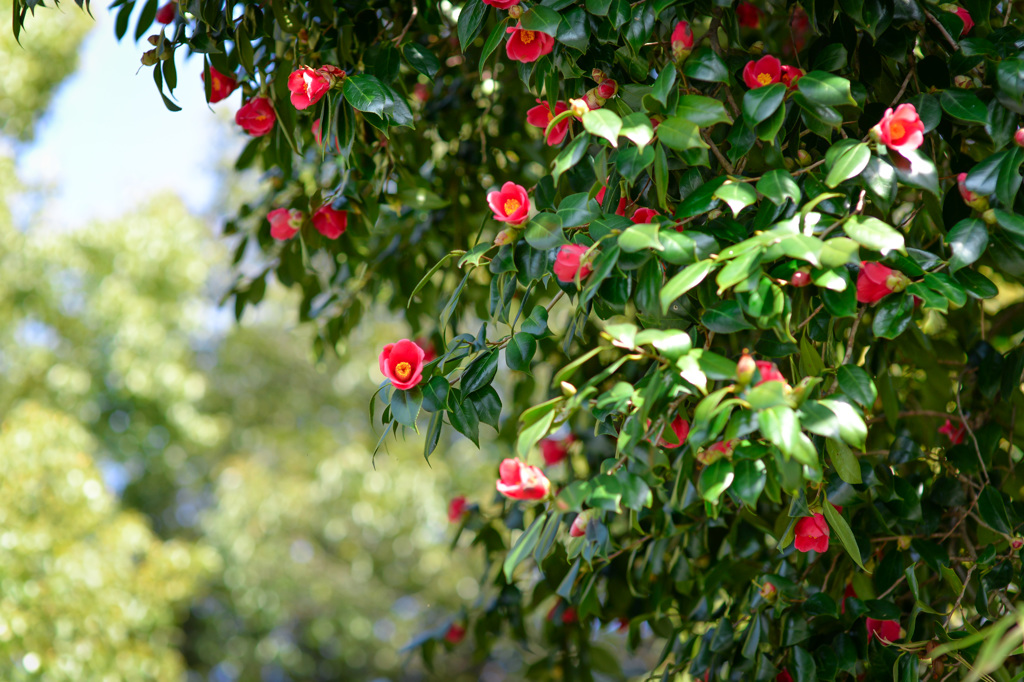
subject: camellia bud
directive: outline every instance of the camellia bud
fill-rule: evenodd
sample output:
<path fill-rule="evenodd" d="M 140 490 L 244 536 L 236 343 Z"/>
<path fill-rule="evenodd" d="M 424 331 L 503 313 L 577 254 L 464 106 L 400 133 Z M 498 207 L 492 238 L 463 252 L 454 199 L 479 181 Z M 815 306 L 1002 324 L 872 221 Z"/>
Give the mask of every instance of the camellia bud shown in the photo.
<path fill-rule="evenodd" d="M 570 99 L 569 101 L 570 109 L 577 118 L 582 118 L 582 116 L 590 110 L 585 100 L 581 99 Z"/>
<path fill-rule="evenodd" d="M 156 46 L 160 42 L 161 36 L 157 34 L 147 36 L 147 40 L 151 45 Z"/>
<path fill-rule="evenodd" d="M 513 19 L 518 19 L 522 16 L 523 12 L 521 5 L 517 4 L 509 8 L 509 17 Z"/>
<path fill-rule="evenodd" d="M 145 66 L 152 66 L 156 64 L 159 60 L 155 49 L 151 49 L 143 53 L 141 60 L 141 63 Z"/>
<path fill-rule="evenodd" d="M 605 102 L 605 98 L 602 97 L 600 93 L 600 86 L 588 90 L 584 97 L 584 100 L 589 110 L 601 108 Z"/>
<path fill-rule="evenodd" d="M 599 84 L 603 82 L 608 79 L 607 74 L 602 70 L 598 68 L 594 68 L 591 75 L 592 79 Z"/>
<path fill-rule="evenodd" d="M 760 587 L 759 594 L 764 600 L 770 603 L 774 603 L 778 597 L 777 590 L 773 584 L 767 581 Z"/>
<path fill-rule="evenodd" d="M 995 213 L 993 209 L 988 209 L 983 212 L 982 217 L 983 221 L 987 224 L 991 226 L 997 224 L 998 220 Z"/>
<path fill-rule="evenodd" d="M 811 162 L 811 157 L 809 153 L 804 149 L 800 149 L 797 153 L 797 162 L 802 166 L 808 166 Z"/>
<path fill-rule="evenodd" d="M 790 284 L 795 287 L 800 288 L 805 287 L 811 283 L 810 273 L 802 269 L 793 273 L 790 280 Z"/>
<path fill-rule="evenodd" d="M 901 272 L 896 270 L 893 270 L 886 280 L 886 285 L 894 294 L 905 290 L 910 283 L 909 278 Z"/>
<path fill-rule="evenodd" d="M 954 77 L 954 81 L 955 87 L 962 89 L 970 89 L 975 87 L 975 83 L 971 77 L 964 75 L 958 75 Z"/>
<path fill-rule="evenodd" d="M 783 160 L 785 168 L 790 171 L 794 170 L 796 166 L 796 161 L 792 158 L 787 156 Z"/>
<path fill-rule="evenodd" d="M 897 545 L 901 551 L 905 551 L 909 549 L 911 544 L 911 537 L 903 535 L 905 536 L 899 536 L 897 540 Z"/>
<path fill-rule="evenodd" d="M 741 387 L 745 386 L 750 383 L 757 369 L 756 364 L 752 357 L 749 353 L 744 352 L 737 364 L 736 376 L 737 384 Z"/>
<path fill-rule="evenodd" d="M 1015 550 L 1020 550 L 1024 545 L 1024 537 L 1016 536 L 1010 540 L 1010 544 L 1011 548 Z"/>
<path fill-rule="evenodd" d="M 520 230 L 515 227 L 510 226 L 500 231 L 496 236 L 493 243 L 497 246 L 501 246 L 513 243 L 519 238 Z"/>
<path fill-rule="evenodd" d="M 960 173 L 957 177 L 958 189 L 965 204 L 976 210 L 981 211 L 987 210 L 989 206 L 987 196 L 976 194 L 966 187 L 967 173 Z"/>
<path fill-rule="evenodd" d="M 1015 133 L 1014 138 L 1015 143 L 1020 147 L 1024 148 L 1024 128 L 1021 128 Z"/>
<path fill-rule="evenodd" d="M 617 82 L 612 79 L 605 79 L 598 87 L 598 95 L 606 100 L 612 98 L 617 94 L 618 86 Z"/>

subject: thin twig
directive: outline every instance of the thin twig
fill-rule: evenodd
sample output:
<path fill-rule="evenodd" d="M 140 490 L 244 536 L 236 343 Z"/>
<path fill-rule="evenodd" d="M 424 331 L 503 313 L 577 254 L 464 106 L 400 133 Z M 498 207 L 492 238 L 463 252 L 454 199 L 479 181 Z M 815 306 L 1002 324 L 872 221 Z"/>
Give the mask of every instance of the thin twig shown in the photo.
<path fill-rule="evenodd" d="M 418 15 L 418 6 L 414 3 L 409 20 L 408 21 L 401 32 L 393 41 L 396 45 L 401 43 L 401 41 L 405 36 Z"/>
<path fill-rule="evenodd" d="M 958 378 L 955 396 L 958 414 L 971 439 L 979 461 L 986 483 L 991 483 L 984 460 L 980 451 L 980 447 L 973 430 L 964 415 L 962 407 L 960 395 L 963 376 L 963 371 Z"/>
<path fill-rule="evenodd" d="M 905 78 L 902 83 L 898 92 L 891 104 L 894 108 L 905 92 L 912 76 L 915 70 L 912 63 Z"/>
<path fill-rule="evenodd" d="M 957 416 L 939 411 L 923 410 L 911 410 L 898 413 L 897 418 L 900 419 L 908 417 L 926 417 L 943 418 L 947 419 Z M 879 416 L 866 420 L 866 424 L 878 423 L 886 420 L 886 416 Z"/>
<path fill-rule="evenodd" d="M 806 325 L 824 308 L 824 304 L 821 304 L 804 320 L 797 326 L 796 330 L 798 331 Z"/>
<path fill-rule="evenodd" d="M 936 19 L 934 15 L 926 11 L 925 14 L 927 19 L 935 26 L 948 42 L 952 48 L 954 52 L 959 50 L 959 45 L 949 34 L 941 23 Z"/>
<path fill-rule="evenodd" d="M 702 134 L 703 139 L 709 144 L 714 155 L 725 170 L 727 174 L 732 175 L 734 174 L 734 170 L 732 166 L 726 158 L 722 154 L 707 132 L 705 130 Z"/>

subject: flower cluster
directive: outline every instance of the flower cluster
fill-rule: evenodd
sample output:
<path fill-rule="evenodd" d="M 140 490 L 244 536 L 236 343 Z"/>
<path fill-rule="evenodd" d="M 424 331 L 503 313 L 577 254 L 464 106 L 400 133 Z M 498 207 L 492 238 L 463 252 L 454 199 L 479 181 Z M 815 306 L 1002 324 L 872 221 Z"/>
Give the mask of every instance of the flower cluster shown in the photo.
<path fill-rule="evenodd" d="M 782 65 L 779 59 L 771 55 L 766 55 L 757 60 L 752 60 L 743 68 L 743 79 L 748 88 L 755 89 L 781 82 L 791 90 L 795 88 L 800 77 L 804 76 L 804 71 L 798 67 L 786 65 Z"/>

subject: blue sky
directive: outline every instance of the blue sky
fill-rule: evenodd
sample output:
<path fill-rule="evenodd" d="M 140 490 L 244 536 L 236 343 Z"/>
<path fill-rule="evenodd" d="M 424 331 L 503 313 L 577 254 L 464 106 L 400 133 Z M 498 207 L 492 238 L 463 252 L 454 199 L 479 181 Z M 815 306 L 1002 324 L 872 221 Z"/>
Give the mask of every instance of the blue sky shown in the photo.
<path fill-rule="evenodd" d="M 151 46 L 144 39 L 136 45 L 129 36 L 117 43 L 113 30 L 113 16 L 97 3 L 93 7 L 96 24 L 81 48 L 79 70 L 62 85 L 37 130 L 36 140 L 20 154 L 19 167 L 23 180 L 50 186 L 52 200 L 47 202 L 42 219 L 48 224 L 67 228 L 79 226 L 95 218 L 115 218 L 157 194 L 169 191 L 179 195 L 195 213 L 210 213 L 218 194 L 218 167 L 227 154 L 244 141 L 234 128 L 233 115 L 240 105 L 240 92 L 210 108 L 205 102 L 201 78 L 202 62 L 198 55 L 186 61 L 182 50 L 177 58 L 178 88 L 174 91 L 182 112 L 167 112 L 157 92 L 149 66 L 140 68 L 141 54 Z M 79 11 L 69 3 L 67 11 Z"/>

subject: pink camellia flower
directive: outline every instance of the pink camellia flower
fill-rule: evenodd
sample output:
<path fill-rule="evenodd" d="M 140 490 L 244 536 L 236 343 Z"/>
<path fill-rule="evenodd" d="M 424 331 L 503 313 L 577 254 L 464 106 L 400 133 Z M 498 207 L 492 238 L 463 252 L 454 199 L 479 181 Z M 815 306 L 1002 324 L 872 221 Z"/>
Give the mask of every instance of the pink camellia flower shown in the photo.
<path fill-rule="evenodd" d="M 689 22 L 682 20 L 677 23 L 671 35 L 671 47 L 675 60 L 680 60 L 689 54 L 693 47 L 694 43 L 694 37 Z"/>
<path fill-rule="evenodd" d="M 786 65 L 781 67 L 781 82 L 786 85 L 788 89 L 792 90 L 797 87 L 797 81 L 804 75 L 804 71 L 798 67 Z"/>
<path fill-rule="evenodd" d="M 670 433 L 664 433 L 658 440 L 657 445 L 667 449 L 676 449 L 682 446 L 687 439 L 690 429 L 690 424 L 681 416 L 677 416 L 669 425 Z"/>
<path fill-rule="evenodd" d="M 780 61 L 775 57 L 771 55 L 766 55 L 758 60 L 751 60 L 745 67 L 743 71 L 743 79 L 748 88 L 754 89 L 780 82 L 782 74 L 782 66 Z"/>
<path fill-rule="evenodd" d="M 466 632 L 465 627 L 457 623 L 452 623 L 446 632 L 444 638 L 446 642 L 452 645 L 457 645 L 464 639 Z"/>
<path fill-rule="evenodd" d="M 894 642 L 900 638 L 901 627 L 898 621 L 894 620 L 878 620 L 868 617 L 866 620 L 866 626 L 869 642 L 871 638 L 875 638 L 884 645 Z"/>
<path fill-rule="evenodd" d="M 209 103 L 216 103 L 225 99 L 238 87 L 238 83 L 234 77 L 223 74 L 218 71 L 211 65 L 210 67 L 211 83 L 211 91 Z M 201 74 L 201 78 L 205 83 L 205 72 Z"/>
<path fill-rule="evenodd" d="M 389 379 L 395 388 L 399 390 L 408 390 L 419 384 L 422 378 L 422 371 L 424 363 L 424 352 L 414 341 L 403 339 L 395 343 L 385 345 L 379 356 L 379 367 L 382 374 Z"/>
<path fill-rule="evenodd" d="M 589 515 L 585 512 L 577 515 L 570 527 L 569 534 L 572 537 L 584 537 L 586 534 L 586 530 L 589 523 Z"/>
<path fill-rule="evenodd" d="M 755 29 L 760 27 L 761 10 L 756 6 L 747 2 L 741 2 L 736 9 L 736 14 L 738 22 L 741 27 Z"/>
<path fill-rule="evenodd" d="M 600 83 L 598 87 L 598 92 L 599 96 L 607 100 L 615 96 L 618 90 L 618 85 L 616 81 L 612 79 L 606 79 Z"/>
<path fill-rule="evenodd" d="M 988 208 L 988 197 L 979 195 L 969 190 L 966 186 L 967 173 L 961 173 L 957 175 L 958 190 L 965 204 L 977 210 L 982 211 Z"/>
<path fill-rule="evenodd" d="M 924 126 L 913 104 L 900 104 L 895 110 L 888 108 L 881 120 L 872 130 L 879 140 L 889 148 L 899 152 L 904 149 L 913 150 L 918 148 L 923 144 Z"/>
<path fill-rule="evenodd" d="M 538 467 L 523 463 L 518 458 L 512 459 L 505 458 L 501 463 L 499 469 L 500 477 L 496 484 L 497 491 L 508 498 L 516 500 L 540 500 L 549 495 L 551 483 Z"/>
<path fill-rule="evenodd" d="M 578 274 L 581 282 L 592 273 L 592 269 L 589 264 L 581 264 L 581 259 L 588 247 L 576 244 L 568 244 L 561 247 L 557 255 L 553 268 L 554 273 L 560 282 L 566 283 L 573 282 Z"/>
<path fill-rule="evenodd" d="M 858 302 L 865 303 L 876 303 L 889 294 L 903 290 L 908 285 L 908 279 L 901 273 L 879 263 L 862 261 L 856 285 L 856 297 Z"/>
<path fill-rule="evenodd" d="M 516 5 L 519 4 L 520 0 L 483 0 L 484 4 L 486 4 L 501 10 L 507 10 Z"/>
<path fill-rule="evenodd" d="M 625 216 L 625 209 L 628 203 L 626 197 L 621 197 L 616 210 L 616 215 Z M 607 187 L 602 187 L 595 198 L 599 205 L 603 205 L 605 195 Z"/>
<path fill-rule="evenodd" d="M 487 201 L 494 214 L 493 219 L 513 225 L 520 225 L 528 220 L 530 208 L 530 201 L 525 188 L 512 182 L 506 182 L 500 190 L 488 193 Z"/>
<path fill-rule="evenodd" d="M 634 213 L 631 219 L 633 223 L 638 224 L 650 223 L 653 222 L 654 218 L 660 215 L 658 212 L 653 209 L 647 208 L 638 208 Z"/>
<path fill-rule="evenodd" d="M 968 34 L 974 26 L 974 23 L 968 10 L 962 7 L 957 7 L 955 13 L 962 21 L 964 26 L 961 32 L 961 36 Z"/>
<path fill-rule="evenodd" d="M 331 77 L 325 73 L 308 67 L 303 67 L 294 71 L 289 75 L 287 84 L 290 92 L 290 100 L 297 110 L 303 110 L 317 103 L 329 90 L 332 84 Z"/>
<path fill-rule="evenodd" d="M 276 121 L 276 115 L 269 100 L 264 97 L 255 97 L 241 107 L 236 114 L 235 119 L 236 123 L 252 136 L 256 137 L 265 135 L 273 129 Z"/>
<path fill-rule="evenodd" d="M 761 378 L 755 385 L 755 387 L 770 381 L 778 381 L 788 386 L 785 378 L 774 363 L 762 360 L 754 362 L 760 374 Z"/>
<path fill-rule="evenodd" d="M 569 445 L 575 441 L 575 438 L 571 433 L 564 438 L 560 439 L 548 438 L 542 439 L 539 444 L 542 454 L 546 466 L 551 466 L 560 462 L 565 459 L 568 453 Z"/>
<path fill-rule="evenodd" d="M 955 445 L 963 443 L 966 428 L 962 423 L 957 426 L 954 426 L 950 419 L 946 419 L 944 425 L 938 429 L 938 433 L 946 435 L 949 439 L 951 443 Z"/>
<path fill-rule="evenodd" d="M 312 219 L 313 224 L 317 231 L 326 238 L 332 240 L 339 238 L 347 230 L 347 211 L 343 210 L 335 210 L 328 204 L 321 207 L 313 214 Z"/>
<path fill-rule="evenodd" d="M 457 523 L 468 514 L 468 502 L 466 496 L 457 496 L 450 501 L 448 511 L 448 519 L 450 523 Z"/>
<path fill-rule="evenodd" d="M 553 112 L 548 104 L 540 99 L 537 99 L 538 105 L 531 108 L 527 111 L 527 123 L 545 130 L 555 116 L 569 110 L 568 106 L 563 102 L 556 102 Z M 572 121 L 571 117 L 567 118 L 554 125 L 547 136 L 546 143 L 550 146 L 556 146 L 562 143 L 568 132 Z"/>
<path fill-rule="evenodd" d="M 271 225 L 270 233 L 273 238 L 282 241 L 290 239 L 299 231 L 304 220 L 304 213 L 297 209 L 278 208 L 268 213 L 267 218 Z"/>
<path fill-rule="evenodd" d="M 177 12 L 176 2 L 172 0 L 158 9 L 155 16 L 155 20 L 159 23 L 164 24 L 169 24 L 173 22 Z"/>
<path fill-rule="evenodd" d="M 783 669 L 776 677 L 776 682 L 794 682 L 794 681 L 791 675 L 788 671 L 788 669 Z"/>
<path fill-rule="evenodd" d="M 535 61 L 541 57 L 553 51 L 555 41 L 553 37 L 543 32 L 522 29 L 518 21 L 516 26 L 507 28 L 506 32 L 511 34 L 506 43 L 507 58 L 526 63 Z"/>
<path fill-rule="evenodd" d="M 822 514 L 818 513 L 810 517 L 803 517 L 798 520 L 795 527 L 795 548 L 802 552 L 815 551 L 821 553 L 828 551 L 830 531 L 829 527 Z"/>
<path fill-rule="evenodd" d="M 1022 129 L 1018 129 L 1014 135 L 1014 141 L 1017 146 L 1024 148 L 1024 128 L 1020 128 Z"/>

